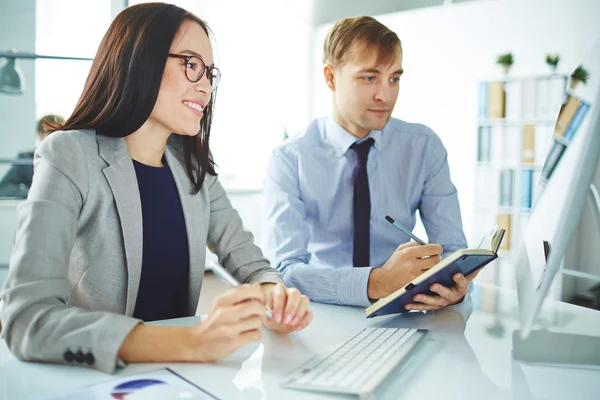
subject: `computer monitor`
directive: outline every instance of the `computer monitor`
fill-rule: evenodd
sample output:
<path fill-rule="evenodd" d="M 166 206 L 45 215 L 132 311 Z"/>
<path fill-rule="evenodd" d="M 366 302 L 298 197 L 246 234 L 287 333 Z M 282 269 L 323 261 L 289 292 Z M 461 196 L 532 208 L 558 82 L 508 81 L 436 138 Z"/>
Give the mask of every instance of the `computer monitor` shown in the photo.
<path fill-rule="evenodd" d="M 532 334 L 532 329 L 538 313 L 550 289 L 553 280 L 560 271 L 563 259 L 571 238 L 579 224 L 583 208 L 592 193 L 590 187 L 597 173 L 600 151 L 600 39 L 594 45 L 586 58 L 581 64 L 589 73 L 588 83 L 567 91 L 566 99 L 575 98 L 579 105 L 586 107 L 584 117 L 577 121 L 576 112 L 569 123 L 580 123 L 571 140 L 566 140 L 562 137 L 555 137 L 554 154 L 551 147 L 542 174 L 547 179 L 542 179 L 543 186 L 532 210 L 519 246 L 515 264 L 515 268 L 519 305 L 521 329 L 513 338 L 514 350 L 532 350 L 532 343 L 523 346 L 523 342 Z M 585 342 L 596 349 L 600 344 L 600 336 L 597 341 Z M 565 355 L 558 363 L 568 362 L 569 355 Z M 575 338 L 573 344 L 577 346 L 584 342 Z M 600 363 L 597 358 L 592 363 Z M 566 145 L 562 149 L 560 144 Z M 589 364 L 588 360 L 582 363 Z"/>

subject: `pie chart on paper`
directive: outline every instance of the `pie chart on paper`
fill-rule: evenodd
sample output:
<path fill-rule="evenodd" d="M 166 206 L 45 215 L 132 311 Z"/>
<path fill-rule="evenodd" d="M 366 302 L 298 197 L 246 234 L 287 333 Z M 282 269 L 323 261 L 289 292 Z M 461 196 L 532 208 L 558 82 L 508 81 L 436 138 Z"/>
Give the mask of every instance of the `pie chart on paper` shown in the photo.
<path fill-rule="evenodd" d="M 146 388 L 150 386 L 166 384 L 162 381 L 153 379 L 137 379 L 121 383 L 114 388 L 111 393 L 112 398 L 119 400 L 127 400 L 127 396 Z"/>

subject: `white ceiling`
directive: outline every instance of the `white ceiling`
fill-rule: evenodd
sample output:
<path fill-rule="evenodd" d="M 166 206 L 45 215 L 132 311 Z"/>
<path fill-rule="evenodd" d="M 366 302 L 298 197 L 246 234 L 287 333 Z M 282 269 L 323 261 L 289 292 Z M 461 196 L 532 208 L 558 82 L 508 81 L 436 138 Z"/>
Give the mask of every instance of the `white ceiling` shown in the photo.
<path fill-rule="evenodd" d="M 420 8 L 448 5 L 470 1 L 483 1 L 481 0 L 297 0 L 308 6 L 307 14 L 307 22 L 309 25 L 316 26 L 333 22 L 342 18 L 360 15 L 368 15 L 372 16 L 410 10 Z"/>

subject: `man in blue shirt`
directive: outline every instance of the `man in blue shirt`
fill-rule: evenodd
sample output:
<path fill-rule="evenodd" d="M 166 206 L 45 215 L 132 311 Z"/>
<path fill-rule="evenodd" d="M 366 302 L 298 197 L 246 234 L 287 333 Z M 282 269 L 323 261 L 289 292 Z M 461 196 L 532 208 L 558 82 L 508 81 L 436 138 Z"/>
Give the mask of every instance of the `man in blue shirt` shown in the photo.
<path fill-rule="evenodd" d="M 323 56 L 325 81 L 333 95 L 333 115 L 312 121 L 304 131 L 273 151 L 265 181 L 267 210 L 264 247 L 268 257 L 282 274 L 286 285 L 296 287 L 314 301 L 338 304 L 369 306 L 373 301 L 391 294 L 456 250 L 466 247 L 456 189 L 450 179 L 446 150 L 437 135 L 428 127 L 390 118 L 399 93 L 400 79 L 403 72 L 401 43 L 396 34 L 370 16 L 338 20 L 326 37 Z M 456 273 L 454 288 L 431 286 L 438 296 L 417 297 L 408 309 L 429 310 L 457 303 L 463 299 L 475 274 L 467 278 Z M 409 229 L 414 229 L 418 209 L 430 242 L 435 244 L 419 245 L 384 219 L 387 214 Z"/>
<path fill-rule="evenodd" d="M 0 180 L 0 197 L 7 197 L 26 198 L 31 187 L 34 170 L 33 163 L 34 153 L 34 149 L 27 151 L 18 153 L 17 160 L 31 160 L 28 164 L 13 165 L 10 169 Z M 52 124 L 64 123 L 64 118 L 58 115 L 51 114 L 43 116 L 37 123 L 36 147 L 44 140 L 48 133 L 44 120 Z"/>

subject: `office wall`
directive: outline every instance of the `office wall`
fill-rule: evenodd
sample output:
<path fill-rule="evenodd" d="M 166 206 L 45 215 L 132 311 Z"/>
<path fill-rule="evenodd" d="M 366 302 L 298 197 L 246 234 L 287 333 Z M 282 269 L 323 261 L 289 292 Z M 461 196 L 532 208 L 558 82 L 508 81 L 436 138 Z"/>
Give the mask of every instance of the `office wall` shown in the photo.
<path fill-rule="evenodd" d="M 0 157 L 14 157 L 20 151 L 32 148 L 34 143 L 35 135 L 35 75 L 34 71 L 35 65 L 33 61 L 19 60 L 17 62 L 25 79 L 25 93 L 20 96 L 12 96 L 0 94 Z M 0 51 L 15 49 L 21 51 L 35 51 L 35 14 L 36 0 L 22 0 L 20 1 L 4 1 L 1 7 L 0 18 Z M 14 233 L 14 208 L 12 204 L 1 202 L 0 207 L 0 264 L 7 264 Z M 0 267 L 0 286 L 4 282 L 6 270 Z M 4 174 L 7 168 L 1 168 L 0 173 Z"/>
<path fill-rule="evenodd" d="M 0 157 L 14 157 L 18 151 L 33 148 L 35 136 L 35 76 L 34 69 L 35 65 L 32 60 L 17 60 L 25 79 L 25 93 L 20 96 L 11 96 L 0 93 Z M 1 6 L 0 19 L 0 51 L 15 49 L 21 51 L 35 51 L 35 14 L 36 0 L 21 0 L 17 1 L 3 1 Z"/>
<path fill-rule="evenodd" d="M 516 59 L 510 75 L 519 76 L 545 74 L 549 71 L 544 60 L 546 52 L 560 53 L 559 72 L 567 73 L 573 70 L 600 34 L 597 17 L 600 13 L 600 2 L 593 0 L 489 0 L 427 8 L 379 16 L 379 20 L 398 33 L 403 43 L 405 74 L 402 78 L 400 96 L 394 113 L 395 117 L 428 125 L 438 133 L 448 150 L 452 178 L 458 189 L 467 239 L 472 240 L 474 187 L 474 173 L 476 149 L 478 81 L 501 77 L 494 61 L 498 54 L 511 51 Z M 309 74 L 316 77 L 312 82 L 311 115 L 316 116 L 330 112 L 331 96 L 323 83 L 320 56 L 323 38 L 331 25 L 321 26 L 315 34 L 313 65 Z"/>

